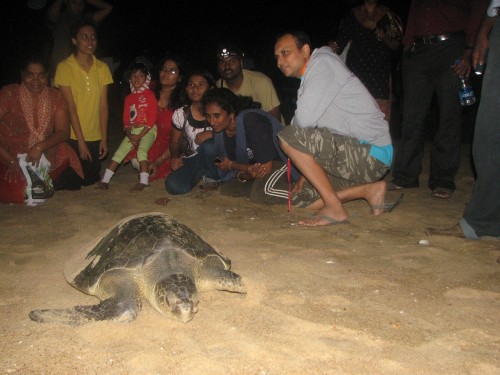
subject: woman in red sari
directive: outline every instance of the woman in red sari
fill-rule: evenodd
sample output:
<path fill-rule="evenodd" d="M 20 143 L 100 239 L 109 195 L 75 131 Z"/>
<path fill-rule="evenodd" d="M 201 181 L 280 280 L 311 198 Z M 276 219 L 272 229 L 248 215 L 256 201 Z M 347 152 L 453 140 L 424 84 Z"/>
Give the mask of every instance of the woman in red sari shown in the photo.
<path fill-rule="evenodd" d="M 51 163 L 50 174 L 56 190 L 68 189 L 73 190 L 80 188 L 83 175 L 82 169 L 77 155 L 65 142 L 69 137 L 69 117 L 67 107 L 63 97 L 59 91 L 47 86 L 48 78 L 47 63 L 41 58 L 34 57 L 27 60 L 22 67 L 21 74 L 22 80 L 21 84 L 7 85 L 0 90 L 0 202 L 7 203 L 23 203 L 25 198 L 26 181 L 18 162 L 17 154 L 27 154 L 27 161 L 37 164 L 43 153 Z"/>

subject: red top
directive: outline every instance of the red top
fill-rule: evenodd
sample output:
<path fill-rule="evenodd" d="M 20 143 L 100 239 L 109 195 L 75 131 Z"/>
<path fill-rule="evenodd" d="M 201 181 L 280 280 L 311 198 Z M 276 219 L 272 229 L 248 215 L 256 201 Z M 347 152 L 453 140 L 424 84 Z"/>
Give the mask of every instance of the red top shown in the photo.
<path fill-rule="evenodd" d="M 124 128 L 131 127 L 135 125 L 151 128 L 156 124 L 157 118 L 158 105 L 157 100 L 154 94 L 151 90 L 145 89 L 147 90 L 132 93 L 126 96 L 124 103 L 123 118 Z"/>
<path fill-rule="evenodd" d="M 460 31 L 464 31 L 466 35 L 466 46 L 473 46 L 475 41 L 477 31 L 488 7 L 489 0 L 412 0 L 408 17 L 408 21 L 403 39 L 403 45 L 408 46 L 412 45 L 416 37 L 445 34 Z"/>

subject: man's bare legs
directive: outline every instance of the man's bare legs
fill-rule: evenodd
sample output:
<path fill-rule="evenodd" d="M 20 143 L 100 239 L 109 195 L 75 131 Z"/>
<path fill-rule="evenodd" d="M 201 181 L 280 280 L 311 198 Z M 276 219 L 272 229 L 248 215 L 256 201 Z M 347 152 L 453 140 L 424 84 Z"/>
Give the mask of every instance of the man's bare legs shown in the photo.
<path fill-rule="evenodd" d="M 385 181 L 379 181 L 352 187 L 336 192 L 333 187 L 325 171 L 314 159 L 312 155 L 297 150 L 280 140 L 280 145 L 295 166 L 317 191 L 321 197 L 306 208 L 317 211 L 316 216 L 299 222 L 300 224 L 308 226 L 318 226 L 332 224 L 324 216 L 339 221 L 344 221 L 348 219 L 348 215 L 342 204 L 349 201 L 360 199 L 366 200 L 372 209 L 372 213 L 376 216 L 380 215 L 384 212 L 385 196 L 387 189 L 387 185 Z"/>
<path fill-rule="evenodd" d="M 306 179 L 310 182 L 320 195 L 323 206 L 319 207 L 315 217 L 301 221 L 298 223 L 307 226 L 321 226 L 331 224 L 331 220 L 325 218 L 329 218 L 338 222 L 342 222 L 348 220 L 348 215 L 343 206 L 341 201 L 330 182 L 326 173 L 322 167 L 316 162 L 311 154 L 301 152 L 280 140 L 280 146 L 291 161 Z M 315 201 L 311 206 L 317 203 Z"/>
<path fill-rule="evenodd" d="M 341 190 L 336 193 L 341 202 L 344 203 L 358 199 L 362 199 L 366 200 L 372 209 L 372 213 L 376 216 L 381 215 L 384 211 L 383 207 L 385 204 L 385 196 L 387 189 L 387 183 L 384 181 L 377 181 L 377 182 L 360 185 L 342 190 Z M 311 210 L 319 210 L 324 207 L 323 200 L 320 198 L 305 208 Z"/>

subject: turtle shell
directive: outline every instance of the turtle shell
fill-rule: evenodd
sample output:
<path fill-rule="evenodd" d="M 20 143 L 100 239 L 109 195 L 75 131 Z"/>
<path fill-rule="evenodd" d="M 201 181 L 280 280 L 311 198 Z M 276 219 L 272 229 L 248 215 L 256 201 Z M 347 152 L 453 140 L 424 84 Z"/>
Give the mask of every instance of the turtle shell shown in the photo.
<path fill-rule="evenodd" d="M 86 247 L 83 255 L 68 263 L 65 274 L 68 282 L 81 290 L 90 290 L 105 272 L 116 269 L 131 269 L 140 268 L 162 252 L 174 249 L 180 251 L 196 260 L 201 261 L 209 257 L 219 257 L 221 266 L 225 269 L 230 269 L 230 260 L 219 253 L 188 227 L 165 214 L 153 212 L 129 217 L 121 221 L 97 239 L 97 242 Z M 220 262 L 209 262 L 214 265 Z"/>

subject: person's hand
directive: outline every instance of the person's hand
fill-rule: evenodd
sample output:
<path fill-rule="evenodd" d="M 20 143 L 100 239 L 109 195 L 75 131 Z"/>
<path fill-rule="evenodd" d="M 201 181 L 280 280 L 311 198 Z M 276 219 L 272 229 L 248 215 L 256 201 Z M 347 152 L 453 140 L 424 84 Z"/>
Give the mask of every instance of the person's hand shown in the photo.
<path fill-rule="evenodd" d="M 375 34 L 378 40 L 383 42 L 386 36 L 386 32 L 380 28 L 376 28 L 375 30 Z"/>
<path fill-rule="evenodd" d="M 36 144 L 28 150 L 27 155 L 27 160 L 28 162 L 32 162 L 35 166 L 37 166 L 40 160 L 41 156 L 43 152 L 41 148 Z"/>
<path fill-rule="evenodd" d="M 158 169 L 158 162 L 154 161 L 154 162 L 149 163 L 148 170 L 148 172 L 150 176 L 154 176 L 157 173 Z"/>
<path fill-rule="evenodd" d="M 328 42 L 328 46 L 331 48 L 334 53 L 338 54 L 339 46 L 337 42 L 332 40 Z"/>
<path fill-rule="evenodd" d="M 300 176 L 298 180 L 296 181 L 291 190 L 291 193 L 298 193 L 302 192 L 303 188 L 304 185 L 306 181 L 305 177 L 301 176 Z"/>
<path fill-rule="evenodd" d="M 484 37 L 481 34 L 481 37 L 477 37 L 472 54 L 472 65 L 475 70 L 479 64 L 484 65 L 486 62 L 487 54 L 489 47 L 489 42 L 488 38 Z"/>
<path fill-rule="evenodd" d="M 471 51 L 466 55 L 462 56 L 462 57 L 458 63 L 451 66 L 453 70 L 455 75 L 465 77 L 469 75 L 471 68 L 471 59 L 470 55 Z"/>
<path fill-rule="evenodd" d="M 101 160 L 105 158 L 108 152 L 108 148 L 107 141 L 101 140 L 99 148 L 99 159 L 101 159 Z"/>
<path fill-rule="evenodd" d="M 183 158 L 177 157 L 175 158 L 171 158 L 170 163 L 171 170 L 175 170 L 179 169 L 183 166 L 182 159 Z"/>
<path fill-rule="evenodd" d="M 228 172 L 232 169 L 230 169 L 231 164 L 235 161 L 233 161 L 228 158 L 224 156 L 223 159 L 223 161 L 219 163 L 215 162 L 214 163 L 216 167 L 226 172 Z M 218 157 L 221 158 L 223 157 Z"/>
<path fill-rule="evenodd" d="M 264 177 L 268 172 L 266 168 L 260 163 L 256 163 L 250 165 L 247 171 L 248 174 L 252 176 L 253 179 L 256 179 Z"/>
<path fill-rule="evenodd" d="M 200 144 L 204 142 L 204 141 L 213 137 L 213 134 L 211 130 L 209 131 L 204 131 L 196 134 L 194 142 L 199 145 Z"/>
<path fill-rule="evenodd" d="M 139 142 L 141 138 L 139 135 L 130 134 L 129 139 L 133 146 L 138 146 Z"/>
<path fill-rule="evenodd" d="M 82 160 L 92 161 L 92 157 L 87 145 L 84 140 L 83 142 L 78 142 L 79 155 Z"/>

